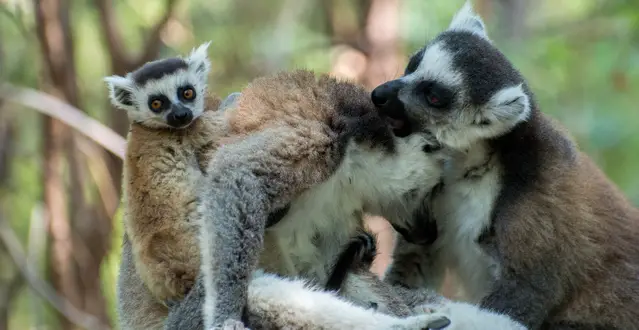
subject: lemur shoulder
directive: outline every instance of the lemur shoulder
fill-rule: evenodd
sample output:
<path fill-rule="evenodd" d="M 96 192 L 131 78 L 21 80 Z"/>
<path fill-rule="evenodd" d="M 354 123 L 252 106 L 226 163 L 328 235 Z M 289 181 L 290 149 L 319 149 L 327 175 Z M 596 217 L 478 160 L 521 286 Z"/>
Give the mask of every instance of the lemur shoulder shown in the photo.
<path fill-rule="evenodd" d="M 483 23 L 468 2 L 454 17 L 448 30 L 437 36 L 412 57 L 402 77 L 381 85 L 370 95 L 383 114 L 402 124 L 395 133 L 408 134 L 429 130 L 443 145 L 467 153 L 444 172 L 443 189 L 433 198 L 432 217 L 415 218 L 419 222 L 437 222 L 438 236 L 432 245 L 413 245 L 401 240 L 395 252 L 395 264 L 385 277 L 388 281 L 414 287 L 437 287 L 446 267 L 454 269 L 464 284 L 468 300 L 488 309 L 507 314 L 532 329 L 639 329 L 639 212 L 572 139 L 560 125 L 541 112 L 526 81 L 488 37 Z M 405 231 L 408 240 L 416 240 L 422 235 L 432 236 L 432 232 Z"/>

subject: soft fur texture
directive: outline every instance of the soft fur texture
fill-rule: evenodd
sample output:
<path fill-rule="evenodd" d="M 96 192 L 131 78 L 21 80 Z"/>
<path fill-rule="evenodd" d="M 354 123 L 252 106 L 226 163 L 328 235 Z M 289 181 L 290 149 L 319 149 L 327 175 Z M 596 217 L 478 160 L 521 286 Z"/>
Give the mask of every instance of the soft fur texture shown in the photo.
<path fill-rule="evenodd" d="M 256 266 L 275 274 L 305 278 L 315 285 L 324 286 L 331 272 L 332 264 L 340 249 L 359 230 L 363 229 L 362 214 L 366 212 L 383 215 L 392 222 L 404 225 L 429 191 L 439 180 L 445 152 L 427 153 L 431 146 L 427 135 L 417 134 L 401 139 L 394 137 L 388 125 L 376 112 L 366 93 L 361 87 L 325 76 L 319 78 L 309 71 L 296 71 L 255 79 L 240 95 L 235 108 L 224 113 L 229 125 L 229 138 L 224 138 L 209 166 L 207 180 L 201 192 L 203 224 L 201 246 L 207 303 L 205 313 L 207 327 L 218 326 L 228 319 L 240 319 L 242 310 L 246 303 L 250 274 Z M 290 208 L 283 220 L 268 230 L 262 241 L 266 213 L 290 204 Z M 376 300 L 373 290 L 352 290 L 351 301 L 364 301 L 366 307 Z"/>
<path fill-rule="evenodd" d="M 454 161 L 444 174 L 444 187 L 434 198 L 431 210 L 438 227 L 438 239 L 430 246 L 415 246 L 401 240 L 395 252 L 395 262 L 386 277 L 388 281 L 414 287 L 433 287 L 442 278 L 446 267 L 455 269 L 464 284 L 469 300 L 496 312 L 508 314 L 532 329 L 639 329 L 639 212 L 576 145 L 562 127 L 541 113 L 523 77 L 489 40 L 480 19 L 467 4 L 454 18 L 449 29 L 436 37 L 412 58 L 403 77 L 373 91 L 373 98 L 382 112 L 405 124 L 403 135 L 426 130 L 433 133 L 441 143 L 466 153 L 466 157 Z M 415 220 L 433 222 L 432 218 L 422 217 Z"/>
<path fill-rule="evenodd" d="M 328 330 L 355 329 L 369 329 L 373 330 L 396 329 L 411 329 L 418 330 L 435 329 L 434 325 L 448 322 L 448 316 L 437 312 L 401 318 L 365 309 L 339 298 L 332 293 L 316 287 L 304 280 L 283 278 L 272 274 L 258 272 L 253 275 L 248 288 L 248 302 L 244 317 L 252 330 L 297 329 L 324 329 Z M 200 312 L 204 302 L 205 290 L 202 282 L 199 278 L 194 288 L 187 296 L 184 302 L 172 309 L 167 319 L 165 330 L 205 329 L 203 319 Z M 486 329 L 481 327 L 474 328 L 449 326 L 448 330 L 465 329 Z M 464 314 L 459 314 L 460 318 L 464 318 Z M 452 311 L 445 309 L 448 314 Z M 197 305 L 201 308 L 192 308 Z"/>
<path fill-rule="evenodd" d="M 181 299 L 191 287 L 199 270 L 199 253 L 197 240 L 198 224 L 196 187 L 203 177 L 203 172 L 221 136 L 225 134 L 225 124 L 218 109 L 221 99 L 206 94 L 207 78 L 210 65 L 206 57 L 207 43 L 194 50 L 188 58 L 171 58 L 148 63 L 125 77 L 112 76 L 104 79 L 108 82 L 112 104 L 126 111 L 132 122 L 127 139 L 127 147 L 124 165 L 124 227 L 132 246 L 137 270 L 154 297 L 162 302 Z M 193 119 L 186 128 L 180 129 L 173 128 L 167 119 L 175 110 L 174 106 L 189 110 Z M 155 111 L 149 107 L 150 99 L 157 96 L 164 96 L 168 106 L 161 111 Z M 190 100 L 182 99 L 179 91 L 184 85 L 194 89 L 195 97 Z"/>

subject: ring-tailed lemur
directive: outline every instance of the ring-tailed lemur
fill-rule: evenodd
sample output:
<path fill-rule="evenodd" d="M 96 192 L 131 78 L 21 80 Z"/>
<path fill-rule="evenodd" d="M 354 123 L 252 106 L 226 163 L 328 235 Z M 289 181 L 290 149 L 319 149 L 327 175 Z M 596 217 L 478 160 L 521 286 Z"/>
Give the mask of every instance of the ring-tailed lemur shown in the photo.
<path fill-rule="evenodd" d="M 362 212 L 382 215 L 393 224 L 406 228 L 432 188 L 438 183 L 442 165 L 438 158 L 449 155 L 446 149 L 440 150 L 428 142 L 428 134 L 398 138 L 389 133 L 392 129 L 376 112 L 368 95 L 361 87 L 325 76 L 318 79 L 309 71 L 295 71 L 257 79 L 244 89 L 229 119 L 239 127 L 249 127 L 255 131 L 255 125 L 263 125 L 260 133 L 250 135 L 236 144 L 226 144 L 220 148 L 209 165 L 209 184 L 203 185 L 204 216 L 203 255 L 203 273 L 206 286 L 205 324 L 220 324 L 227 319 L 218 315 L 233 315 L 219 303 L 229 300 L 229 288 L 244 278 L 230 276 L 225 278 L 218 275 L 236 266 L 230 263 L 216 264 L 216 260 L 229 260 L 224 256 L 233 256 L 232 262 L 237 261 L 240 253 L 251 253 L 244 241 L 260 239 L 245 233 L 260 232 L 253 227 L 250 218 L 289 202 L 290 210 L 281 222 L 266 231 L 266 245 L 258 265 L 267 271 L 286 276 L 300 277 L 319 286 L 328 280 L 334 258 L 355 233 L 363 229 Z M 356 273 L 348 276 L 340 294 L 348 300 L 367 307 L 373 302 L 382 313 L 398 313 L 392 303 L 406 303 L 417 313 L 426 312 L 420 304 L 436 298 L 429 291 L 422 291 L 422 298 L 413 300 L 421 306 L 410 306 L 407 289 L 403 299 L 388 299 L 397 296 L 397 290 L 372 276 Z M 445 302 L 431 306 L 434 311 L 444 310 L 448 319 L 429 325 L 434 328 L 463 329 L 485 329 L 487 325 L 500 329 L 526 329 L 507 317 L 465 304 Z M 339 165 L 327 180 L 306 190 L 297 196 L 289 192 L 307 175 L 334 162 Z M 259 322 L 251 319 L 251 289 L 248 283 L 248 323 Z M 279 122 L 264 125 L 268 118 L 286 118 Z M 333 321 L 352 320 L 350 315 L 344 314 Z M 330 158 L 332 150 L 340 150 L 336 158 Z M 249 269 L 244 262 L 239 274 Z M 299 159 L 307 160 L 307 164 L 300 164 Z M 295 315 L 288 309 L 284 314 Z M 368 320 L 361 319 L 362 324 L 368 324 Z"/>
<path fill-rule="evenodd" d="M 385 278 L 392 283 L 402 283 L 411 287 L 437 287 L 446 267 L 455 269 L 463 283 L 469 300 L 494 311 L 508 314 L 532 329 L 639 329 L 639 212 L 576 145 L 562 127 L 541 112 L 524 78 L 489 39 L 482 21 L 467 3 L 454 17 L 448 29 L 436 37 L 412 57 L 402 77 L 378 86 L 370 96 L 383 114 L 393 118 L 399 135 L 425 131 L 432 132 L 440 143 L 466 153 L 466 157 L 456 161 L 445 171 L 443 188 L 433 201 L 433 219 L 416 219 L 423 222 L 437 221 L 438 239 L 431 246 L 415 246 L 401 241 L 395 251 L 395 262 Z M 432 232 L 405 231 L 411 240 L 418 240 L 421 235 L 432 236 Z"/>
<path fill-rule="evenodd" d="M 209 165 L 201 196 L 203 223 L 202 246 L 203 273 L 207 287 L 206 327 L 219 326 L 229 318 L 240 320 L 246 302 L 250 275 L 256 266 L 270 273 L 307 279 L 315 285 L 324 286 L 330 275 L 333 261 L 342 247 L 363 227 L 362 216 L 364 212 L 382 215 L 392 223 L 402 225 L 413 217 L 412 213 L 438 181 L 447 151 L 434 148 L 424 133 L 401 138 L 394 137 L 389 126 L 377 113 L 365 90 L 359 86 L 324 76 L 317 78 L 314 73 L 300 70 L 256 79 L 243 90 L 234 109 L 225 113 L 229 127 L 229 139 L 222 139 L 221 144 Z M 360 290 L 342 290 L 354 294 L 346 299 L 369 306 L 371 301 L 377 303 L 379 310 L 391 312 L 394 307 L 377 300 L 368 284 L 355 277 L 349 277 L 345 286 L 359 286 Z M 262 234 L 265 214 L 290 203 L 290 208 L 283 220 L 265 232 L 263 251 Z"/>
<path fill-rule="evenodd" d="M 214 152 L 220 137 L 226 134 L 222 112 L 226 108 L 234 106 L 238 94 L 232 94 L 221 104 L 219 98 L 208 95 L 206 86 L 210 64 L 206 57 L 207 43 L 196 49 L 186 58 L 175 57 L 150 62 L 123 77 L 113 76 L 105 78 L 110 90 L 110 99 L 115 106 L 126 111 L 132 123 L 127 139 L 127 147 L 124 168 L 124 219 L 125 231 L 130 239 L 137 271 L 154 297 L 162 302 L 181 299 L 191 287 L 199 270 L 198 224 L 195 209 L 197 199 L 195 186 L 202 180 L 209 157 Z M 277 223 L 285 213 L 275 212 L 270 215 L 269 224 Z"/>
<path fill-rule="evenodd" d="M 238 145 L 258 138 L 266 131 L 263 126 L 271 122 L 276 127 L 281 122 L 288 122 L 294 130 L 285 128 L 274 135 L 280 139 L 266 141 L 269 146 L 278 142 L 292 142 L 266 154 L 264 149 L 251 155 L 262 154 L 265 164 L 270 160 L 283 160 L 271 174 L 282 175 L 281 186 L 290 185 L 276 197 L 279 201 L 299 195 L 298 210 L 288 212 L 292 221 L 302 221 L 313 233 L 314 241 L 306 241 L 306 247 L 292 253 L 308 257 L 314 253 L 319 253 L 321 273 L 303 272 L 312 260 L 298 260 L 288 257 L 281 262 L 276 255 L 285 241 L 279 234 L 268 234 L 265 257 L 261 264 L 282 274 L 307 275 L 319 285 L 328 278 L 328 263 L 340 247 L 326 247 L 329 241 L 341 242 L 361 226 L 361 203 L 369 202 L 368 196 L 360 196 L 333 203 L 340 210 L 324 212 L 318 219 L 306 219 L 300 208 L 310 203 L 303 193 L 306 188 L 331 175 L 331 162 L 340 162 L 342 149 L 352 138 L 358 140 L 370 133 L 382 140 L 360 141 L 364 144 L 374 142 L 384 148 L 371 145 L 370 151 L 365 145 L 352 160 L 357 167 L 364 161 L 379 160 L 383 162 L 397 152 L 411 154 L 402 161 L 412 161 L 413 174 L 397 176 L 391 172 L 381 173 L 395 180 L 407 178 L 424 181 L 424 185 L 407 196 L 417 200 L 428 191 L 428 184 L 437 177 L 440 162 L 422 150 L 425 146 L 431 149 L 427 139 L 418 135 L 397 144 L 389 130 L 375 113 L 365 93 L 357 89 L 359 100 L 342 97 L 343 109 L 349 116 L 339 117 L 329 100 L 331 80 L 325 90 L 312 84 L 317 83 L 313 74 L 301 72 L 290 76 L 292 83 L 305 83 L 319 93 L 315 98 L 299 98 L 301 110 L 283 107 L 281 112 L 274 108 L 242 107 L 238 94 L 231 95 L 221 106 L 240 111 L 214 111 L 221 102 L 215 98 L 205 100 L 209 63 L 205 55 L 208 44 L 203 44 L 185 58 L 173 58 L 151 62 L 124 77 L 115 76 L 106 78 L 114 105 L 127 111 L 132 122 L 125 165 L 125 227 L 137 273 L 151 293 L 128 294 L 128 287 L 119 287 L 119 306 L 134 304 L 152 306 L 152 303 L 122 301 L 128 299 L 154 299 L 162 303 L 173 303 L 189 290 L 199 270 L 199 251 L 196 243 L 199 221 L 197 205 L 208 196 L 198 196 L 196 187 L 214 182 L 224 168 L 216 164 L 212 175 L 206 173 L 207 164 L 220 144 Z M 243 234 L 256 236 L 237 240 L 233 244 L 250 244 L 252 239 L 260 236 L 264 226 L 277 223 L 286 213 L 289 204 L 282 203 L 266 212 L 272 217 L 261 219 L 258 212 L 248 212 L 249 217 L 257 217 L 258 227 L 255 232 L 239 230 Z M 157 322 L 157 318 L 141 317 L 135 309 L 119 308 L 122 328 L 136 328 Z M 399 200 L 380 204 L 389 207 L 401 206 L 401 210 L 381 210 L 387 212 L 409 212 L 411 200 L 400 195 L 408 190 L 391 186 L 379 192 Z M 216 259 L 216 265 L 228 264 L 224 271 L 245 267 L 251 269 L 251 263 L 234 262 L 247 250 Z M 281 225 L 277 232 L 295 236 L 299 226 Z M 314 120 L 314 109 L 331 121 L 327 123 Z M 239 151 L 236 147 L 221 147 L 220 154 Z M 358 102 L 366 101 L 368 113 L 362 113 Z M 262 159 L 257 159 L 240 167 L 257 165 Z M 301 181 L 288 181 L 305 174 L 310 174 Z M 353 191 L 353 182 L 349 182 L 343 189 Z M 234 225 L 226 223 L 229 228 L 228 235 L 233 235 Z M 348 129 L 355 127 L 360 130 L 332 131 L 326 129 Z M 250 257 L 258 258 L 260 252 L 254 249 Z M 213 215 L 222 208 L 214 208 L 207 216 Z M 350 121 L 361 121 L 362 125 L 352 125 Z M 163 311 L 161 307 L 150 307 L 155 311 Z M 303 149 L 308 146 L 328 149 Z M 335 179 L 327 184 L 342 184 Z M 360 188 L 362 178 L 355 176 Z M 332 91 L 349 93 L 348 89 Z M 121 277 L 122 283 L 132 280 Z M 387 308 L 392 311 L 395 306 L 381 306 Z M 374 211 L 378 205 L 366 208 Z M 121 276 L 133 276 L 124 271 Z M 211 190 L 219 186 L 211 183 Z M 320 188 L 321 192 L 332 188 Z M 207 203 L 217 200 L 212 198 Z"/>

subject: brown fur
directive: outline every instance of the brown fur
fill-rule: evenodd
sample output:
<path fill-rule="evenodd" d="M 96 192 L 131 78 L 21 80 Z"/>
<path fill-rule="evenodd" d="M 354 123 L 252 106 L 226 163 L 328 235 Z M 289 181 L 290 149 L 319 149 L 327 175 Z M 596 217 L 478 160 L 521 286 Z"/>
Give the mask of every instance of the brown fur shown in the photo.
<path fill-rule="evenodd" d="M 309 187 L 324 180 L 331 174 L 338 162 L 333 145 L 335 137 L 328 127 L 333 124 L 334 105 L 326 101 L 332 99 L 329 93 L 337 82 L 327 77 L 317 78 L 311 71 L 297 71 L 292 73 L 284 73 L 277 76 L 279 83 L 260 78 L 256 79 L 243 92 L 235 109 L 223 113 L 213 110 L 221 103 L 217 97 L 207 97 L 207 109 L 190 127 L 180 130 L 148 128 L 139 124 L 132 124 L 128 137 L 128 144 L 125 161 L 125 228 L 131 242 L 137 271 L 155 297 L 160 301 L 181 299 L 192 285 L 199 268 L 199 257 L 197 235 L 198 225 L 194 220 L 197 202 L 195 187 L 202 178 L 202 174 L 218 145 L 238 142 L 252 134 L 270 127 L 278 127 L 278 148 L 270 150 L 289 163 L 282 163 L 281 175 L 301 176 L 293 181 L 300 183 L 282 199 L 290 199 Z"/>
<path fill-rule="evenodd" d="M 224 133 L 220 113 L 215 110 L 220 103 L 219 98 L 209 97 L 207 101 L 207 110 L 188 128 L 180 130 L 148 128 L 137 123 L 132 124 L 127 138 L 128 142 L 124 167 L 125 212 L 124 221 L 126 232 L 131 241 L 137 271 L 154 296 L 161 301 L 182 298 L 193 283 L 199 270 L 199 253 L 196 233 L 198 226 L 194 216 L 197 201 L 195 186 L 201 179 L 203 174 L 200 169 L 205 168 L 208 162 L 207 152 L 215 148 L 215 143 Z"/>
<path fill-rule="evenodd" d="M 216 170 L 242 163 L 246 156 L 248 161 L 260 163 L 260 175 L 276 175 L 284 190 L 273 191 L 277 206 L 284 206 L 306 190 L 326 180 L 340 164 L 345 142 L 353 138 L 360 142 L 367 141 L 393 149 L 393 137 L 389 128 L 375 112 L 367 93 L 362 87 L 340 82 L 327 76 L 316 77 L 312 71 L 297 71 L 256 79 L 245 89 L 234 108 L 221 112 L 208 110 L 192 126 L 182 131 L 157 130 L 134 125 L 129 135 L 126 166 L 127 216 L 127 234 L 130 240 L 138 274 L 159 302 L 180 299 L 192 285 L 200 265 L 196 232 L 200 229 L 194 220 L 197 201 L 194 188 L 201 179 L 211 174 L 200 173 L 210 160 Z M 266 247 L 260 257 L 260 268 L 279 274 L 314 278 L 316 274 L 305 270 L 306 265 L 287 265 L 289 256 L 285 246 L 278 246 L 276 232 L 267 232 L 264 239 Z M 268 137 L 267 144 L 254 150 L 239 147 L 217 149 L 226 144 L 253 146 L 251 140 L 263 134 Z M 145 295 L 135 294 L 131 299 L 149 299 Z M 166 309 L 158 308 L 154 310 L 165 317 Z M 369 120 L 361 125 L 352 123 Z M 345 228 L 345 233 L 356 228 Z"/>
<path fill-rule="evenodd" d="M 539 160 L 538 179 L 514 201 L 503 207 L 499 217 L 509 225 L 496 225 L 497 235 L 501 237 L 500 250 L 507 251 L 508 267 L 515 269 L 531 269 L 545 264 L 556 269 L 555 274 L 563 274 L 561 295 L 567 297 L 553 313 L 550 320 L 576 321 L 582 323 L 607 325 L 622 329 L 639 329 L 639 229 L 639 212 L 585 153 L 579 151 L 565 129 L 539 112 L 534 112 L 530 126 L 536 127 L 534 133 L 544 146 L 539 149 Z"/>

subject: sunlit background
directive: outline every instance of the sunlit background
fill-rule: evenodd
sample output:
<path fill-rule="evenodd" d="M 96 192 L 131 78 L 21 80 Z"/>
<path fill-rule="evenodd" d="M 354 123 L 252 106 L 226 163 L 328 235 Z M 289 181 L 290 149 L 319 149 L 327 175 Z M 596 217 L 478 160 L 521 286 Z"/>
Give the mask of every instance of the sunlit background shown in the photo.
<path fill-rule="evenodd" d="M 78 309 L 80 318 L 92 315 L 115 329 L 114 295 L 122 227 L 119 207 L 121 160 L 95 142 L 118 147 L 119 138 L 100 131 L 45 96 L 52 95 L 125 136 L 129 126 L 124 113 L 110 108 L 102 76 L 125 73 L 151 59 L 185 53 L 204 41 L 213 41 L 208 51 L 212 62 L 210 89 L 221 96 L 240 89 L 252 78 L 283 69 L 306 68 L 354 79 L 370 88 L 401 73 L 409 55 L 445 27 L 464 0 L 75 0 L 0 0 L 0 83 L 10 83 L 0 99 L 0 271 L 0 329 L 80 329 L 59 315 L 46 298 L 53 300 L 59 310 L 74 314 L 67 302 Z M 639 205 L 639 2 L 634 0 L 474 0 L 475 7 L 484 19 L 494 41 L 527 77 L 543 109 L 565 125 L 580 144 L 635 203 Z M 370 222 L 375 229 L 382 232 L 380 244 L 386 253 L 390 244 L 390 230 L 377 220 Z M 84 129 L 97 140 L 91 139 L 48 115 L 58 116 Z M 27 281 L 15 263 L 21 266 L 29 265 L 33 276 Z M 380 259 L 374 269 L 382 271 L 386 259 Z M 446 289 L 449 294 L 455 291 L 453 286 Z"/>

